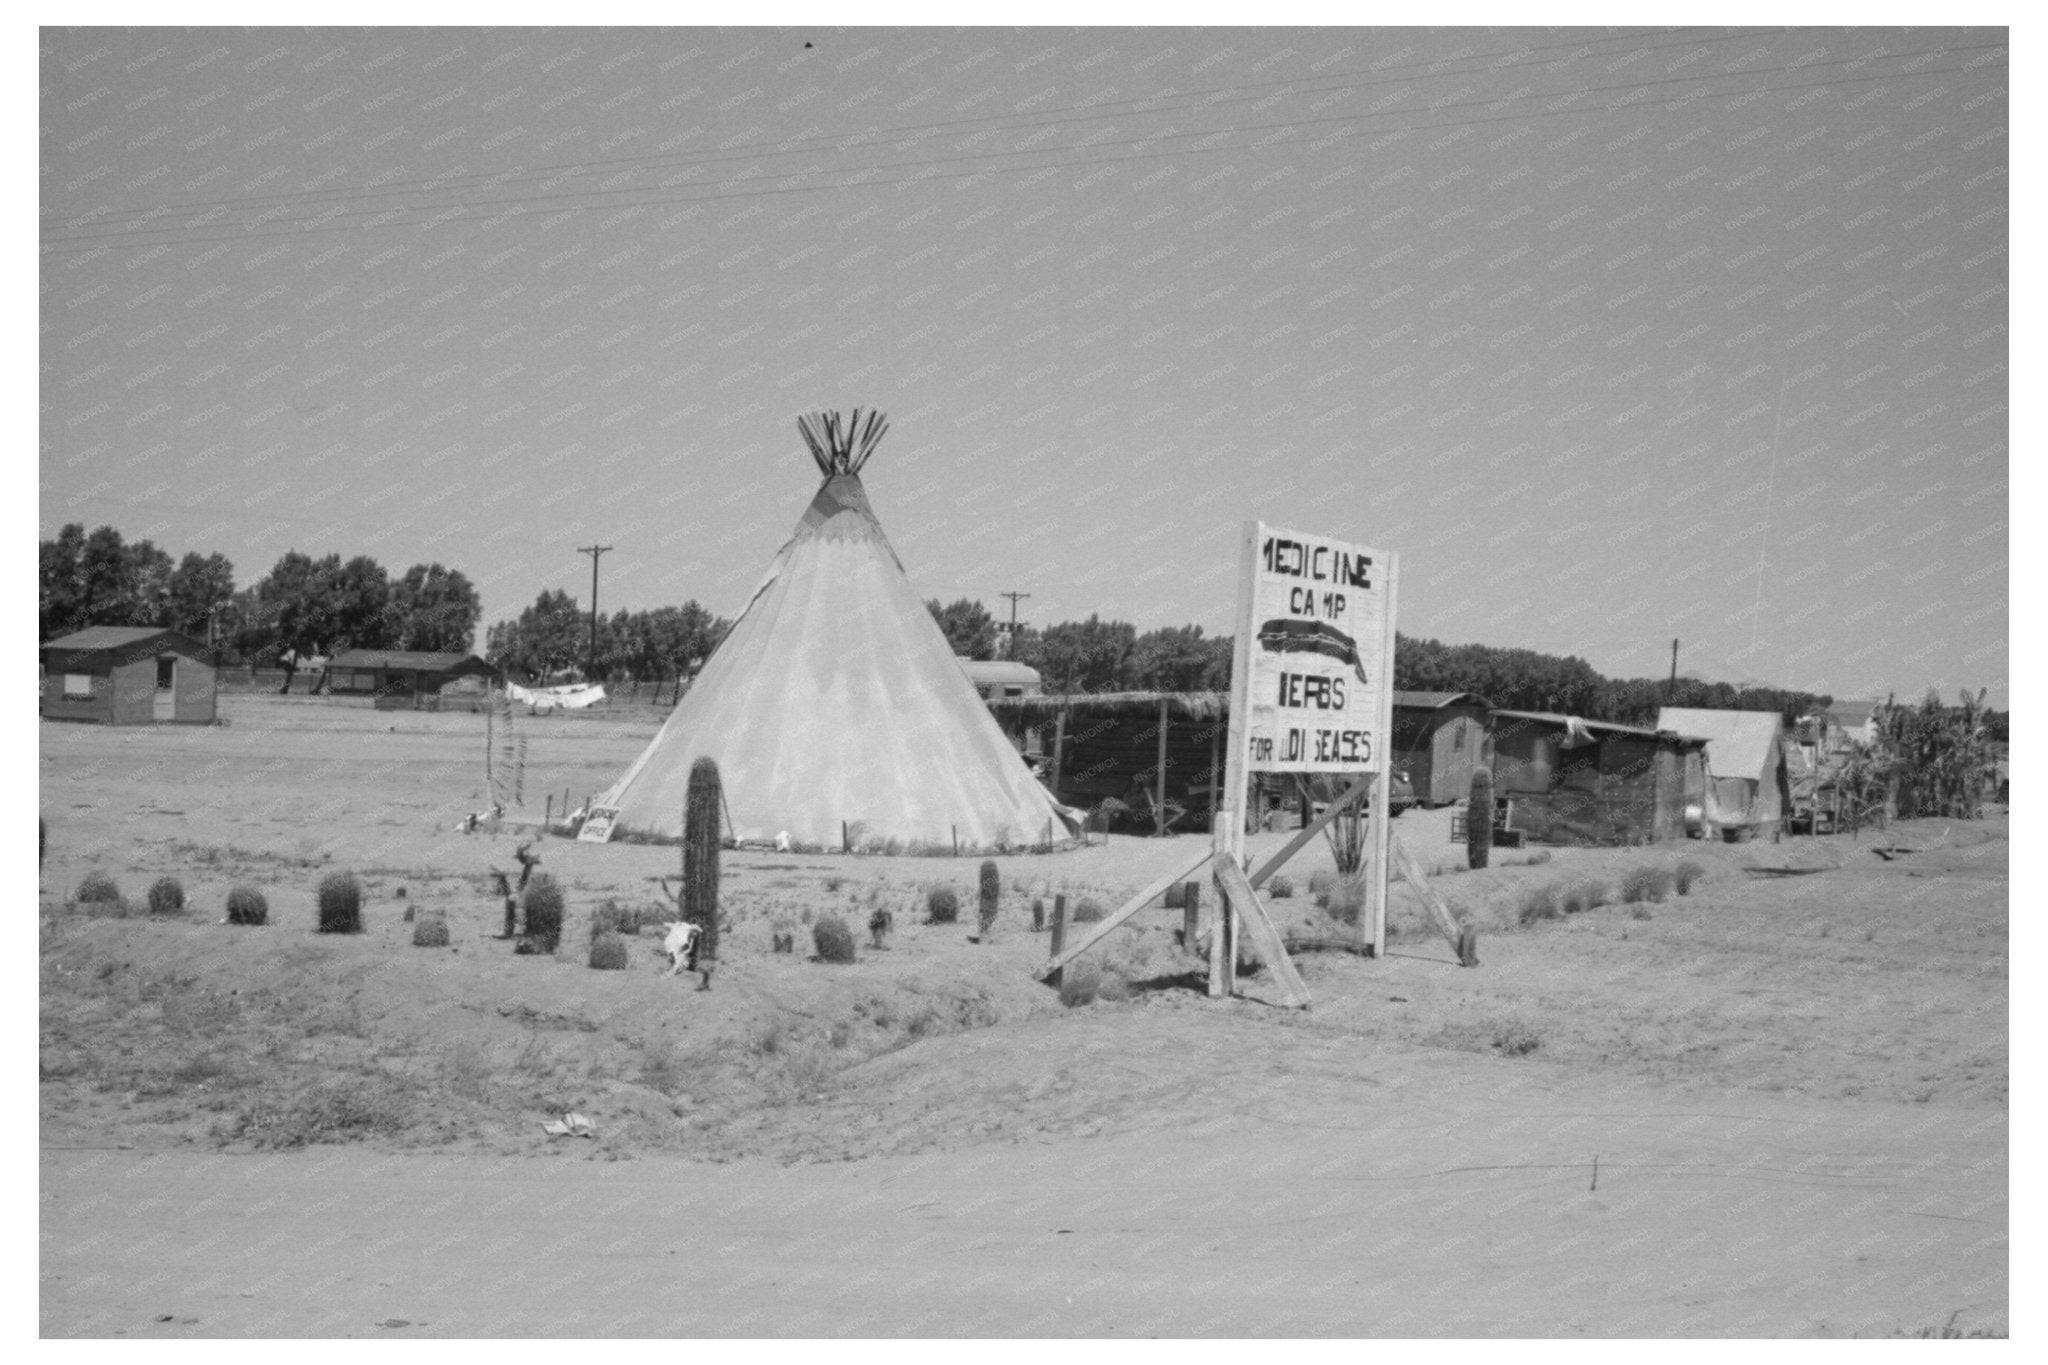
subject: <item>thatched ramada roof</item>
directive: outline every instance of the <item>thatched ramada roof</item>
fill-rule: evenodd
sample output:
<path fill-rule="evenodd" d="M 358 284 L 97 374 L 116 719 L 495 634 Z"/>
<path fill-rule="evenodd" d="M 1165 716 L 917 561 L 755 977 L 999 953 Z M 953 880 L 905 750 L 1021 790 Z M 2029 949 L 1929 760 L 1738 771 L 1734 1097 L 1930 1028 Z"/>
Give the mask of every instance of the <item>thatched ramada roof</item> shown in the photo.
<path fill-rule="evenodd" d="M 1131 692 L 1028 696 L 991 699 L 987 704 L 999 718 L 1029 725 L 1050 724 L 1063 712 L 1073 716 L 1096 715 L 1127 715 L 1140 718 L 1156 718 L 1162 701 L 1166 703 L 1169 720 L 1211 721 L 1228 715 L 1228 693 L 1216 691 L 1186 692 Z"/>

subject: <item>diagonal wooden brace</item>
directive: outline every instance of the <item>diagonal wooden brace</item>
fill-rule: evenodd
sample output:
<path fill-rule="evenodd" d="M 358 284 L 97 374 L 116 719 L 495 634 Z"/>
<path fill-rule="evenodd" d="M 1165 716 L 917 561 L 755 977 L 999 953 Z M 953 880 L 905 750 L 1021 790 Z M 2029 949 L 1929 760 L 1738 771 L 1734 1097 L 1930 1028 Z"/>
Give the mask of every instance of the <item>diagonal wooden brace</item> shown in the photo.
<path fill-rule="evenodd" d="M 1365 796 L 1374 781 L 1373 773 L 1358 775 L 1349 787 L 1318 816 L 1277 853 L 1263 864 L 1249 879 L 1252 889 L 1260 888 L 1268 879 L 1352 804 Z"/>
<path fill-rule="evenodd" d="M 1459 924 L 1447 905 L 1431 886 L 1415 857 L 1397 838 L 1390 841 L 1391 857 L 1403 877 L 1422 899 L 1440 930 L 1458 956 L 1461 966 L 1477 966 L 1476 931 Z"/>
<path fill-rule="evenodd" d="M 1130 917 L 1158 898 L 1171 886 L 1190 877 L 1209 863 L 1214 855 L 1212 850 L 1206 849 L 1192 863 L 1160 879 L 1143 890 L 1101 921 L 1085 926 L 1086 931 L 1034 973 L 1037 979 L 1045 980 L 1095 944 Z"/>
<path fill-rule="evenodd" d="M 1289 1007 L 1304 1008 L 1310 1004 L 1310 994 L 1286 952 L 1280 933 L 1266 913 L 1245 873 L 1231 858 L 1220 858 L 1215 863 L 1215 875 L 1229 911 L 1237 914 L 1261 959 L 1265 964 L 1281 994 L 1281 1003 Z"/>

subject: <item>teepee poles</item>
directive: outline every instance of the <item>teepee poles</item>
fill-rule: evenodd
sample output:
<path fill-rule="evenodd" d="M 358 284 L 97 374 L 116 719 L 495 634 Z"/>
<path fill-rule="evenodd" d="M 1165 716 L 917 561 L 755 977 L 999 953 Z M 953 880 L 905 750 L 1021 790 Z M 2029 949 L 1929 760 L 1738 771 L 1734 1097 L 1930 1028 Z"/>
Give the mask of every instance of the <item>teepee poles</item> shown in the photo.
<path fill-rule="evenodd" d="M 858 474 L 887 430 L 887 417 L 878 410 L 868 410 L 864 425 L 861 409 L 856 408 L 849 420 L 835 412 L 812 413 L 797 417 L 798 428 L 821 473 L 828 478 L 838 474 Z"/>

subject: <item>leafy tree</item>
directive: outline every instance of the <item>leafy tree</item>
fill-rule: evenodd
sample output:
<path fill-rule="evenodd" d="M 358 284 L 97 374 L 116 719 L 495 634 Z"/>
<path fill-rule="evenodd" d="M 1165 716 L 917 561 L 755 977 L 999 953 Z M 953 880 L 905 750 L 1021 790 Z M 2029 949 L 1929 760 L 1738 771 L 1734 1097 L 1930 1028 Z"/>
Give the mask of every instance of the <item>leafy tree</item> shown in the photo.
<path fill-rule="evenodd" d="M 1135 627 L 1125 622 L 1103 621 L 1095 614 L 1084 622 L 1064 622 L 1046 628 L 1043 632 L 1021 632 L 1015 659 L 1039 669 L 1049 693 L 1108 692 L 1130 689 L 1129 663 L 1136 637 Z"/>
<path fill-rule="evenodd" d="M 1201 626 L 1193 625 L 1158 629 L 1136 637 L 1130 655 L 1128 673 L 1130 685 L 1138 689 L 1177 692 L 1201 690 L 1216 687 L 1219 642 L 1227 647 L 1221 655 L 1221 687 L 1228 687 L 1230 660 L 1228 641 L 1205 638 Z"/>
<path fill-rule="evenodd" d="M 265 649 L 279 651 L 287 674 L 282 691 L 287 691 L 302 659 L 329 650 L 340 629 L 334 581 L 341 569 L 339 555 L 329 555 L 318 561 L 296 550 L 288 551 L 257 586 L 258 614 L 266 621 L 270 638 Z"/>
<path fill-rule="evenodd" d="M 128 547 L 126 577 L 128 588 L 127 624 L 169 626 L 174 622 L 171 586 L 176 569 L 171 556 L 147 538 Z"/>
<path fill-rule="evenodd" d="M 79 558 L 79 597 L 77 610 L 80 624 L 120 625 L 135 624 L 136 596 L 133 561 L 120 533 L 112 526 L 101 526 L 86 537 Z"/>
<path fill-rule="evenodd" d="M 187 552 L 169 579 L 165 624 L 201 641 L 208 641 L 216 612 L 226 608 L 235 596 L 233 564 L 219 552 L 202 557 L 196 552 Z"/>
<path fill-rule="evenodd" d="M 86 533 L 82 523 L 65 524 L 55 539 L 41 541 L 39 556 L 39 623 L 40 639 L 47 641 L 84 626 L 82 562 Z"/>
<path fill-rule="evenodd" d="M 390 648 L 393 640 L 393 623 L 389 610 L 391 594 L 388 572 L 370 556 L 358 555 L 334 568 L 327 577 L 326 590 L 331 594 L 334 617 L 333 637 L 327 642 L 332 650 Z"/>
<path fill-rule="evenodd" d="M 943 607 L 937 599 L 930 599 L 926 605 L 939 625 L 955 655 L 972 660 L 986 661 L 994 658 L 998 634 L 993 616 L 982 603 L 964 597 Z"/>
<path fill-rule="evenodd" d="M 538 679 L 569 668 L 583 661 L 587 645 L 587 618 L 578 610 L 577 599 L 562 590 L 545 590 L 516 620 L 493 623 L 487 634 L 487 661 L 507 673 Z"/>
<path fill-rule="evenodd" d="M 398 581 L 390 585 L 388 610 L 390 647 L 412 651 L 468 653 L 481 615 L 481 601 L 472 583 L 460 572 L 435 563 L 412 565 Z"/>

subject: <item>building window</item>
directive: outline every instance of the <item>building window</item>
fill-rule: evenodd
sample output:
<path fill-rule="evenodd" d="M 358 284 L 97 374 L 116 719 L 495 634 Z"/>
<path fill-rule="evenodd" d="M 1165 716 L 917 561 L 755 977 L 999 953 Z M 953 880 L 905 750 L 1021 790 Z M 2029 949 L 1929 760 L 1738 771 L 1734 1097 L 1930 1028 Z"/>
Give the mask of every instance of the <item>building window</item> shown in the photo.
<path fill-rule="evenodd" d="M 94 691 L 94 680 L 92 675 L 68 674 L 63 677 L 63 696 L 68 699 L 90 699 Z"/>
<path fill-rule="evenodd" d="M 156 662 L 156 686 L 158 691 L 170 691 L 174 689 L 176 657 L 159 657 Z"/>

